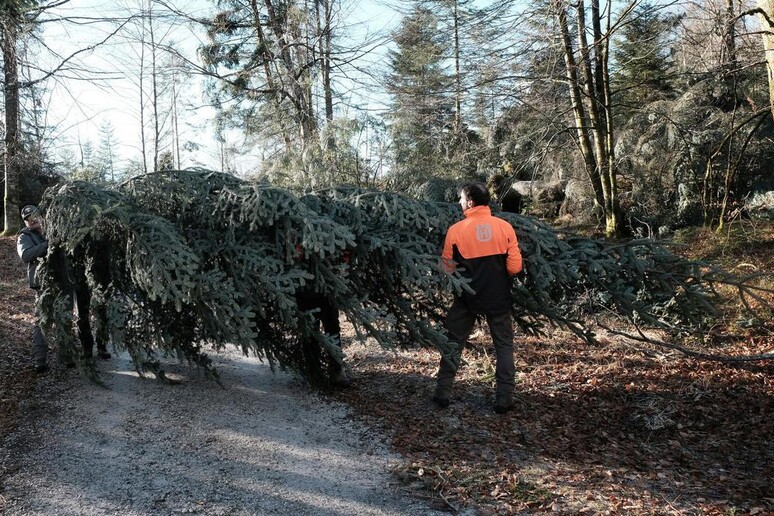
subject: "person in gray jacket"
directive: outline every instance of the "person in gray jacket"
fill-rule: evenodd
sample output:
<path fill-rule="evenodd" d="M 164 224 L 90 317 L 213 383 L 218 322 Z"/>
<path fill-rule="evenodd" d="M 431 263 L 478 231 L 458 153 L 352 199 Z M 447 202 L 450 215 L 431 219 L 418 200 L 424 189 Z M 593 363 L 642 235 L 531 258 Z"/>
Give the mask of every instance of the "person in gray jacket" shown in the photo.
<path fill-rule="evenodd" d="M 29 287 L 37 291 L 40 287 L 36 277 L 39 260 L 47 255 L 48 243 L 44 235 L 40 213 L 37 207 L 32 205 L 23 206 L 21 215 L 26 227 L 20 231 L 17 241 L 17 251 L 21 259 L 27 266 L 27 272 Z M 48 346 L 40 326 L 39 315 L 36 307 L 35 320 L 33 331 L 33 340 L 32 355 L 36 372 L 45 373 L 48 369 L 47 360 Z"/>

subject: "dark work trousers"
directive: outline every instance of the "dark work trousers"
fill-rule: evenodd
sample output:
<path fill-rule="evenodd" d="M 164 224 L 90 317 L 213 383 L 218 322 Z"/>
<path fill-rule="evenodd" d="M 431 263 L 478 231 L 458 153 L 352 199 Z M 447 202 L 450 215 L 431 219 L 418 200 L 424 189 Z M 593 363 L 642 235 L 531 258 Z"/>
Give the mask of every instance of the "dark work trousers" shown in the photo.
<path fill-rule="evenodd" d="M 47 364 L 48 346 L 47 342 L 40 326 L 40 315 L 36 302 L 35 315 L 35 323 L 33 327 L 33 337 L 32 356 L 36 366 L 43 366 Z"/>
<path fill-rule="evenodd" d="M 485 315 L 496 354 L 496 390 L 498 394 L 512 395 L 515 385 L 515 367 L 513 355 L 513 327 L 510 311 L 501 314 L 491 315 Z M 452 358 L 455 364 L 459 364 L 462 350 L 473 328 L 477 315 L 468 309 L 463 301 L 456 299 L 448 312 L 445 325 L 454 348 L 454 354 Z M 456 372 L 455 368 L 446 360 L 442 358 L 440 362 L 439 370 L 437 379 L 438 389 L 447 391 L 451 390 Z"/>
<path fill-rule="evenodd" d="M 315 319 L 314 328 L 319 331 L 321 325 L 324 332 L 335 339 L 339 348 L 341 345 L 339 315 L 339 311 L 335 302 L 324 295 L 313 291 L 304 291 L 297 294 L 297 303 L 300 310 L 305 311 L 318 310 L 313 314 Z M 311 338 L 302 343 L 304 355 L 310 364 L 319 364 L 321 359 L 321 350 L 319 344 Z M 341 366 L 337 361 L 331 360 L 331 372 L 335 373 L 342 370 Z"/>
<path fill-rule="evenodd" d="M 93 356 L 94 340 L 90 320 L 90 308 L 91 294 L 85 281 L 80 281 L 76 283 L 73 292 L 73 301 L 75 308 L 74 312 L 77 322 L 78 332 L 83 354 L 86 358 Z M 106 343 L 102 342 L 98 342 L 98 351 L 104 351 Z"/>
<path fill-rule="evenodd" d="M 85 272 L 83 268 L 76 266 L 72 271 L 74 276 L 70 279 L 73 291 L 72 298 L 77 325 L 79 338 L 81 344 L 83 356 L 88 358 L 93 356 L 93 352 L 95 341 L 90 319 L 91 311 L 91 294 Z M 106 352 L 107 340 L 107 335 L 106 328 L 102 327 L 98 331 L 96 343 L 98 353 L 102 353 Z M 105 319 L 104 307 L 99 308 L 103 310 L 99 315 L 103 316 L 102 321 Z M 96 269 L 96 273 L 102 269 Z"/>

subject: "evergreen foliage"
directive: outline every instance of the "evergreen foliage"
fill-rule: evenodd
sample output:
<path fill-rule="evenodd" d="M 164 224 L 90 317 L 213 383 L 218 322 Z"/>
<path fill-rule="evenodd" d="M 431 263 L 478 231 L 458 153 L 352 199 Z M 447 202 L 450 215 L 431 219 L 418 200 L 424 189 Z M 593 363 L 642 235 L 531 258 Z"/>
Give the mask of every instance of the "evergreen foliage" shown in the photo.
<path fill-rule="evenodd" d="M 620 110 L 628 115 L 645 103 L 666 99 L 674 96 L 674 78 L 669 75 L 674 72 L 670 50 L 669 32 L 680 19 L 677 15 L 661 12 L 663 7 L 649 3 L 641 3 L 635 9 L 628 23 L 622 27 L 620 40 L 615 51 L 616 68 L 613 76 L 619 102 L 623 104 Z"/>
<path fill-rule="evenodd" d="M 448 274 L 440 265 L 439 254 L 446 229 L 461 217 L 456 204 L 413 200 L 394 193 L 339 187 L 299 196 L 279 187 L 251 184 L 224 173 L 192 169 L 139 176 L 115 188 L 74 181 L 48 191 L 43 203 L 50 245 L 48 257 L 40 268 L 42 287 L 40 299 L 44 329 L 65 353 L 76 354 L 69 305 L 71 269 L 82 268 L 94 293 L 93 304 L 99 330 L 119 349 L 128 349 L 138 369 L 149 368 L 162 377 L 158 356 L 177 356 L 214 373 L 205 350 L 233 344 L 278 366 L 298 371 L 318 383 L 322 365 L 305 362 L 300 342 L 309 336 L 330 352 L 331 360 L 343 360 L 328 336 L 314 329 L 312 314 L 299 310 L 295 295 L 309 288 L 334 298 L 361 338 L 370 335 L 386 347 L 428 346 L 448 350 L 441 325 L 452 294 L 468 287 L 458 273 Z M 518 234 L 527 274 L 513 281 L 515 319 L 525 332 L 540 334 L 546 323 L 566 326 L 589 342 L 594 336 L 586 321 L 589 315 L 602 313 L 638 325 L 661 328 L 675 334 L 699 331 L 708 316 L 713 315 L 712 288 L 719 283 L 735 283 L 743 295 L 758 295 L 752 277 L 742 281 L 698 263 L 683 260 L 655 242 L 646 240 L 618 244 L 561 234 L 531 218 L 503 212 Z"/>
<path fill-rule="evenodd" d="M 395 170 L 392 175 L 395 185 L 404 186 L 409 182 L 417 180 L 421 181 L 433 176 L 441 176 L 448 171 L 443 169 L 445 147 L 450 143 L 453 117 L 452 79 L 445 68 L 446 47 L 442 42 L 446 40 L 438 30 L 439 18 L 430 8 L 416 5 L 404 19 L 394 37 L 397 48 L 389 53 L 391 74 L 386 84 L 387 91 L 391 98 L 391 114 L 390 127 L 395 150 Z"/>

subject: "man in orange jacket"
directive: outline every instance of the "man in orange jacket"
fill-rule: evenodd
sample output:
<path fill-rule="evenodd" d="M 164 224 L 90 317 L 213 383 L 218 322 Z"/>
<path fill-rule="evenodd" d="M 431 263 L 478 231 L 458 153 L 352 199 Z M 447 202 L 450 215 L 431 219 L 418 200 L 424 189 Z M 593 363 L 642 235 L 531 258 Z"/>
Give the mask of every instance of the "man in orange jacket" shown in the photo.
<path fill-rule="evenodd" d="M 522 259 L 516 235 L 512 226 L 504 220 L 493 216 L 489 207 L 490 195 L 485 185 L 481 183 L 468 183 L 460 189 L 460 203 L 465 219 L 451 226 L 447 233 L 442 256 L 442 260 L 447 270 L 452 271 L 459 266 L 461 275 L 469 279 L 473 294 L 467 291 L 456 297 L 448 313 L 445 325 L 453 347 L 452 356 L 441 358 L 433 402 L 442 408 L 448 407 L 455 375 L 463 347 L 469 336 L 477 317 L 485 315 L 496 352 L 496 389 L 495 410 L 499 415 L 507 412 L 512 408 L 515 370 L 513 355 L 513 325 L 511 315 L 512 300 L 510 276 L 517 274 L 522 270 Z"/>

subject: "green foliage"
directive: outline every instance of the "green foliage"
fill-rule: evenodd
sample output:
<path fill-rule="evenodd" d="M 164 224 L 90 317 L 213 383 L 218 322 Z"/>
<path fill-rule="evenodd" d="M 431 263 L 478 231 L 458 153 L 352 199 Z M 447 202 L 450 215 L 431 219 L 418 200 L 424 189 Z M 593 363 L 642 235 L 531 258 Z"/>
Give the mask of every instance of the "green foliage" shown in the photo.
<path fill-rule="evenodd" d="M 320 138 L 304 149 L 290 147 L 284 152 L 264 162 L 264 174 L 273 184 L 294 188 L 319 189 L 336 184 L 346 184 L 361 187 L 371 187 L 377 182 L 378 170 L 368 162 L 356 142 L 361 142 L 365 134 L 378 132 L 379 128 L 372 125 L 374 121 L 364 117 L 359 120 L 338 119 L 327 123 L 320 132 Z M 371 156 L 375 154 L 373 150 L 374 141 L 369 141 Z"/>
<path fill-rule="evenodd" d="M 314 379 L 321 365 L 306 363 L 299 343 L 310 336 L 330 352 L 332 360 L 342 360 L 329 338 L 313 329 L 311 314 L 299 310 L 295 295 L 310 289 L 334 299 L 360 336 L 371 335 L 385 347 L 430 346 L 445 351 L 448 343 L 441 327 L 451 296 L 469 287 L 459 275 L 446 273 L 440 265 L 439 254 L 446 229 L 460 217 L 456 204 L 411 200 L 395 193 L 341 187 L 298 196 L 286 189 L 248 183 L 227 174 L 198 170 L 182 170 L 137 177 L 114 189 L 77 181 L 49 191 L 42 206 L 46 214 L 51 253 L 41 268 L 43 325 L 69 353 L 74 351 L 68 283 L 61 275 L 68 262 L 82 268 L 95 295 L 93 303 L 99 327 L 111 335 L 114 346 L 129 350 L 138 368 L 149 367 L 159 375 L 158 354 L 180 357 L 211 371 L 206 345 L 218 350 L 229 343 L 281 367 L 288 367 Z M 710 290 L 714 283 L 734 280 L 679 258 L 651 240 L 617 244 L 560 234 L 530 217 L 502 214 L 515 227 L 524 256 L 526 276 L 513 282 L 515 319 L 525 332 L 540 334 L 546 323 L 564 325 L 587 340 L 594 339 L 586 318 L 599 313 L 677 333 L 696 332 L 713 309 Z"/>
<path fill-rule="evenodd" d="M 452 80 L 444 66 L 446 40 L 438 29 L 439 19 L 433 11 L 426 7 L 416 6 L 403 20 L 400 28 L 395 35 L 396 50 L 389 53 L 391 73 L 390 79 L 387 83 L 387 90 L 391 97 L 391 131 L 395 152 L 395 169 L 392 174 L 396 184 L 404 185 L 411 181 L 447 174 L 444 148 L 451 143 L 453 117 Z"/>
<path fill-rule="evenodd" d="M 663 12 L 663 7 L 647 3 L 642 3 L 636 7 L 628 23 L 623 26 L 621 32 L 622 37 L 615 48 L 615 68 L 612 74 L 617 100 L 623 104 L 621 111 L 628 114 L 645 103 L 674 97 L 674 79 L 670 77 L 670 69 L 673 65 L 670 53 L 670 30 L 681 20 L 679 16 Z"/>

